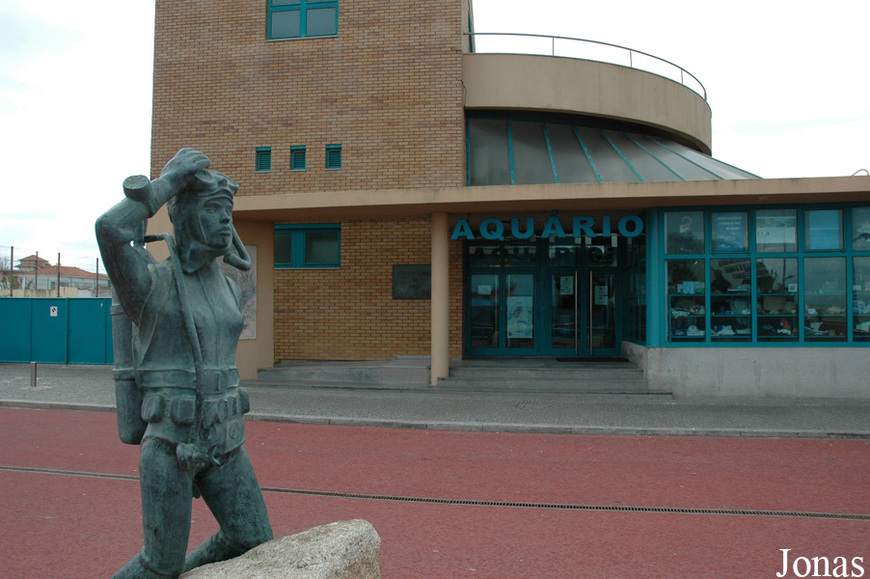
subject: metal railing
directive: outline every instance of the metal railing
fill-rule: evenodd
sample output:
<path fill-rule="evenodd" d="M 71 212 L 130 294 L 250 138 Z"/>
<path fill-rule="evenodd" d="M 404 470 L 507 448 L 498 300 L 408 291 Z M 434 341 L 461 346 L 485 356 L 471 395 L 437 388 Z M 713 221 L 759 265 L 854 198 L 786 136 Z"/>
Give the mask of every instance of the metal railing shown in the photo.
<path fill-rule="evenodd" d="M 648 72 L 679 83 L 700 95 L 706 102 L 707 96 L 706 89 L 697 77 L 681 67 L 669 61 L 638 50 L 610 43 L 578 38 L 532 34 L 486 32 L 488 33 L 465 33 L 469 38 L 468 46 L 471 53 L 528 54 L 572 58 L 618 65 Z"/>

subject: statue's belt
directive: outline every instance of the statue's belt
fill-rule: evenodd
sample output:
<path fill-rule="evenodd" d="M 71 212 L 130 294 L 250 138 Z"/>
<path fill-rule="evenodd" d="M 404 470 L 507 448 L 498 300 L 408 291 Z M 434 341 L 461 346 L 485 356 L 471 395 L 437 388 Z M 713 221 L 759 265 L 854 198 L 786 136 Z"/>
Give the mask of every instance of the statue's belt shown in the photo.
<path fill-rule="evenodd" d="M 179 426 L 193 424 L 196 419 L 196 407 L 197 401 L 194 395 L 178 391 L 172 388 L 146 390 L 141 411 L 143 420 L 150 423 L 160 422 L 165 418 L 170 418 L 172 422 Z M 202 402 L 203 408 L 200 420 L 203 427 L 207 428 L 235 417 L 240 417 L 249 411 L 250 407 L 249 399 L 246 391 L 241 388 L 235 388 L 232 392 L 221 395 L 205 397 Z"/>
<path fill-rule="evenodd" d="M 139 386 L 147 389 L 169 387 L 195 391 L 199 390 L 201 394 L 219 394 L 239 385 L 239 375 L 236 368 L 220 370 L 203 370 L 202 382 L 198 389 L 196 372 L 180 370 L 151 370 L 138 372 L 136 381 Z"/>

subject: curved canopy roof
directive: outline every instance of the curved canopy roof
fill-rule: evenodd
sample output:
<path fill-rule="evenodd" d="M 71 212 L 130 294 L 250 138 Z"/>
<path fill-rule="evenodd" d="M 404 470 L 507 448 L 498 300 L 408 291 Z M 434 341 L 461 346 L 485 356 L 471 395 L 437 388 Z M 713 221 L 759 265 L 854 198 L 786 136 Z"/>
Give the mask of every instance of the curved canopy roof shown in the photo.
<path fill-rule="evenodd" d="M 759 177 L 640 127 L 597 122 L 591 119 L 586 122 L 567 122 L 563 119 L 519 118 L 508 116 L 481 115 L 468 117 L 468 185 L 497 185 L 559 183 L 700 181 L 742 179 L 755 179 Z"/>

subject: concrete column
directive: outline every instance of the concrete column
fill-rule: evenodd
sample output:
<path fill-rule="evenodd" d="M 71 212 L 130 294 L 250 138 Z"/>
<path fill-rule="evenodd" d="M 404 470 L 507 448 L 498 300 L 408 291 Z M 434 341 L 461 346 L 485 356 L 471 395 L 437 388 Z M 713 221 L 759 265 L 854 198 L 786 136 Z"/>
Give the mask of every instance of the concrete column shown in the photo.
<path fill-rule="evenodd" d="M 449 377 L 449 234 L 448 213 L 439 212 L 432 215 L 431 222 L 431 374 L 431 386 L 437 385 L 439 378 Z"/>

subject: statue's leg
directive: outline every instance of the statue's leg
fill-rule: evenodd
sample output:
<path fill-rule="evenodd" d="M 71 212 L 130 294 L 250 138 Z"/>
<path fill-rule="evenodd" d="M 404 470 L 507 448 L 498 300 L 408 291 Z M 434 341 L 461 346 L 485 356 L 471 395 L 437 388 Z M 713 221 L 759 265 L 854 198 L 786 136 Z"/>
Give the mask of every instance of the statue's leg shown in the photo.
<path fill-rule="evenodd" d="M 142 499 L 142 511 L 144 538 L 144 549 L 114 576 L 118 579 L 130 577 L 143 578 L 174 578 L 179 576 L 183 569 L 189 535 L 192 507 L 192 474 L 179 469 L 174 446 L 155 439 L 146 439 L 142 444 L 140 455 L 140 483 Z"/>
<path fill-rule="evenodd" d="M 205 501 L 220 525 L 220 530 L 189 554 L 185 562 L 185 571 L 209 563 L 226 560 L 241 555 L 256 546 L 273 539 L 272 530 L 262 493 L 249 458 L 244 448 L 240 448 L 221 466 L 209 470 L 197 479 L 197 485 Z"/>

